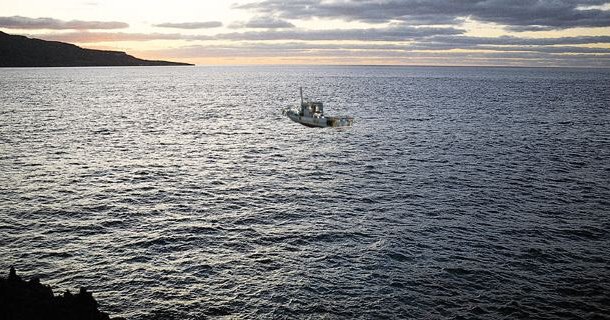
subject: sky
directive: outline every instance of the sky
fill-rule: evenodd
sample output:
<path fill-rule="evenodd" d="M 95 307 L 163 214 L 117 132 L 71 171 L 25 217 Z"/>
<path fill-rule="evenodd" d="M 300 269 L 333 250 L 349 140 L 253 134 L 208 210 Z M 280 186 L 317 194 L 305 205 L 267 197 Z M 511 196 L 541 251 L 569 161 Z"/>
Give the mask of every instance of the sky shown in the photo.
<path fill-rule="evenodd" d="M 201 65 L 216 64 L 279 64 L 422 65 L 541 66 L 610 67 L 610 0 L 325 0 L 173 1 L 109 0 L 0 0 L 0 31 L 48 40 L 68 42 L 87 48 L 124 51 L 139 58 L 188 62 Z"/>

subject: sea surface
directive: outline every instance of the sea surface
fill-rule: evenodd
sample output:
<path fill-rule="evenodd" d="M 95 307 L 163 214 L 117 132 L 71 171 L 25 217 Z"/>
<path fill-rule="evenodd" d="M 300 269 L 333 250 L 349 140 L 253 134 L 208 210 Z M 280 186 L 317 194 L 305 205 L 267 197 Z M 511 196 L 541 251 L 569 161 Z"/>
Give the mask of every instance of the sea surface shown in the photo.
<path fill-rule="evenodd" d="M 262 318 L 267 319 L 514 319 L 610 319 L 610 70 L 588 69 L 308 66 L 202 67 L 46 68 L 0 69 L 0 274 L 6 277 L 12 264 L 25 279 L 36 276 L 59 293 L 87 286 L 105 312 L 130 319 Z M 299 103 L 298 87 L 303 85 L 305 95 L 324 101 L 326 114 L 355 116 L 352 128 L 307 128 L 282 117 L 281 109 Z"/>

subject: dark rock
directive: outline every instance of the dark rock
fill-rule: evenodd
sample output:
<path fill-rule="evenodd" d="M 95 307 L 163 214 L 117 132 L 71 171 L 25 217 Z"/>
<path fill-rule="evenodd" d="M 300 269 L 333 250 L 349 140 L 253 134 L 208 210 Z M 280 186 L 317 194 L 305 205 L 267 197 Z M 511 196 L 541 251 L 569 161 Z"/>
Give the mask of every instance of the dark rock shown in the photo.
<path fill-rule="evenodd" d="M 17 276 L 15 268 L 12 266 L 11 265 L 9 272 L 8 281 L 15 282 L 23 280 L 18 276 Z"/>
<path fill-rule="evenodd" d="M 66 67 L 89 66 L 158 66 L 181 65 L 190 65 L 185 63 L 162 61 L 155 61 L 138 59 L 123 52 L 87 49 L 81 48 L 75 45 L 61 42 L 33 39 L 17 35 L 10 35 L 0 31 L 0 67 Z"/>
<path fill-rule="evenodd" d="M 55 296 L 49 286 L 41 285 L 39 278 L 33 278 L 27 282 L 23 280 L 16 274 L 15 270 L 12 266 L 7 279 L 0 278 L 0 319 L 7 320 L 32 320 L 36 319 L 63 320 L 110 320 L 108 314 L 99 311 L 97 302 L 86 288 L 80 288 L 80 292 L 76 294 L 72 294 L 68 291 L 61 296 Z"/>

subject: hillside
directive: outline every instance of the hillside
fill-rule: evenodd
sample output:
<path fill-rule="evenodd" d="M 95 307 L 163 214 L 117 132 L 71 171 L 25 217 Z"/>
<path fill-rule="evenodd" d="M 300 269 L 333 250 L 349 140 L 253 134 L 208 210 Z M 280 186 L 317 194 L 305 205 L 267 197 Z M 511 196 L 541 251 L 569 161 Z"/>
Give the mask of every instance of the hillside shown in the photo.
<path fill-rule="evenodd" d="M 139 59 L 129 55 L 124 52 L 86 49 L 67 43 L 29 38 L 23 36 L 6 34 L 0 30 L 0 67 L 66 67 L 89 66 L 160 66 L 183 65 L 189 65 L 191 64 L 163 61 L 155 61 Z"/>

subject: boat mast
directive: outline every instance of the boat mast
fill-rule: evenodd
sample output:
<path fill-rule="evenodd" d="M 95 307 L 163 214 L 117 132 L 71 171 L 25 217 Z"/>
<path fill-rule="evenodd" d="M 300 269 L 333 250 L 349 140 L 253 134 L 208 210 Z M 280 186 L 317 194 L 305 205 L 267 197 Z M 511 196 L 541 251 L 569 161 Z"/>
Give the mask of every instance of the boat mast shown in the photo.
<path fill-rule="evenodd" d="M 300 91 L 301 105 L 303 105 L 303 98 L 302 87 L 299 87 Z"/>

